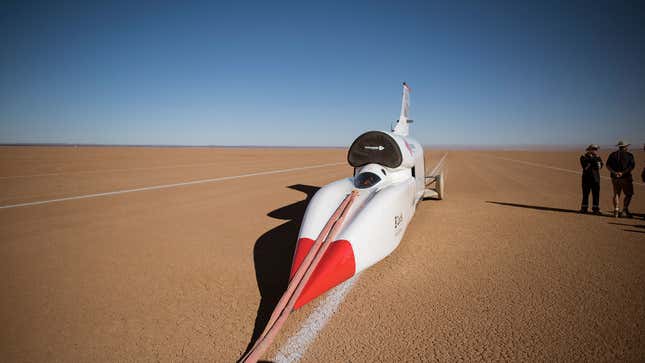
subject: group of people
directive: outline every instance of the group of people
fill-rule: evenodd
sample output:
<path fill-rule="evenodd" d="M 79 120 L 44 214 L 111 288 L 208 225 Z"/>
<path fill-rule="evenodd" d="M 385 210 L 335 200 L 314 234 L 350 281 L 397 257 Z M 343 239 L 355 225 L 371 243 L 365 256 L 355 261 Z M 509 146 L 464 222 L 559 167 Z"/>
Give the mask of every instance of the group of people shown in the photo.
<path fill-rule="evenodd" d="M 606 162 L 605 167 L 609 170 L 613 187 L 613 213 L 614 217 L 634 218 L 629 210 L 629 206 L 634 193 L 632 172 L 635 167 L 635 162 L 633 154 L 628 151 L 630 144 L 620 140 L 617 145 L 618 149 L 610 154 Z M 587 147 L 586 152 L 580 158 L 580 162 L 582 169 L 582 189 L 583 195 L 580 213 L 588 213 L 589 201 L 589 194 L 592 193 L 592 213 L 599 215 L 601 214 L 599 206 L 600 182 L 600 171 L 603 167 L 603 161 L 597 153 L 600 146 L 593 144 Z M 623 201 L 623 207 L 621 211 L 619 205 L 621 194 L 624 194 Z M 645 181 L 645 167 L 640 177 Z"/>

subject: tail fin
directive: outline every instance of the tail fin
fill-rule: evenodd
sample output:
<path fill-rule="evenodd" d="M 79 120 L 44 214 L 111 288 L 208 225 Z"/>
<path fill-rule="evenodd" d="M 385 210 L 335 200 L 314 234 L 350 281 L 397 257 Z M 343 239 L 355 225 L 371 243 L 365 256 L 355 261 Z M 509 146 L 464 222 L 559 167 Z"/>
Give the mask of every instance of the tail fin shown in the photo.
<path fill-rule="evenodd" d="M 396 124 L 392 131 L 396 134 L 404 136 L 408 136 L 409 132 L 409 124 L 413 121 L 408 119 L 409 105 L 409 94 L 411 91 L 410 87 L 403 81 L 403 92 L 401 109 L 401 113 L 399 119 Z"/>

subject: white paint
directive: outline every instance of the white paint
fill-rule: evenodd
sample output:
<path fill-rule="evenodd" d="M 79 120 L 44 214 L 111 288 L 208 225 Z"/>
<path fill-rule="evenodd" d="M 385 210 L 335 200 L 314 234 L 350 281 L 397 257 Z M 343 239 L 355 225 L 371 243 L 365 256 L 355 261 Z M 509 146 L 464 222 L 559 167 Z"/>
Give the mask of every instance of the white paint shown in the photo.
<path fill-rule="evenodd" d="M 403 93 L 402 98 L 401 111 L 399 119 L 396 125 L 392 131 L 398 135 L 404 136 L 408 136 L 409 132 L 409 111 L 410 97 L 409 95 L 411 90 L 404 81 L 403 86 Z"/>
<path fill-rule="evenodd" d="M 290 338 L 278 351 L 273 361 L 279 363 L 285 363 L 296 362 L 300 360 L 309 347 L 315 340 L 318 334 L 325 326 L 335 312 L 337 312 L 346 295 L 350 292 L 357 280 L 360 274 L 356 274 L 351 278 L 344 282 L 327 294 L 325 298 L 316 308 L 303 324 L 298 332 Z"/>
<path fill-rule="evenodd" d="M 488 155 L 484 155 L 487 157 L 514 162 L 527 165 L 566 172 L 579 175 L 582 175 L 581 171 L 562 168 L 549 165 L 531 162 L 515 159 L 503 157 Z M 634 181 L 633 184 L 643 186 L 645 185 L 644 183 Z M 609 180 L 612 178 L 605 176 L 601 176 L 601 178 Z"/>
<path fill-rule="evenodd" d="M 334 166 L 345 164 L 344 162 L 323 164 L 285 169 L 260 172 L 239 175 L 197 180 L 177 183 L 172 184 L 158 185 L 138 188 L 118 190 L 114 191 L 61 198 L 15 204 L 0 206 L 0 209 L 4 209 L 45 204 L 61 202 L 73 200 L 93 198 L 137 192 L 172 188 L 176 187 L 216 182 L 258 176 L 270 175 L 312 169 Z"/>
<path fill-rule="evenodd" d="M 315 239 L 345 196 L 355 190 L 359 193 L 335 239 L 348 241 L 353 252 L 356 273 L 364 270 L 385 258 L 397 248 L 409 223 L 412 219 L 416 210 L 416 205 L 423 195 L 425 187 L 423 150 L 421 145 L 411 138 L 393 134 L 383 133 L 399 144 L 399 151 L 405 156 L 399 166 L 392 168 L 374 163 L 369 163 L 355 168 L 355 176 L 370 172 L 380 178 L 378 182 L 368 187 L 357 188 L 352 178 L 345 178 L 326 185 L 317 191 L 310 201 L 303 217 L 298 238 Z M 411 170 L 414 166 L 416 171 L 414 177 Z M 416 150 L 415 154 L 409 150 Z M 402 222 L 396 223 L 399 218 Z"/>
<path fill-rule="evenodd" d="M 143 171 L 150 170 L 170 169 L 179 168 L 186 168 L 221 165 L 221 162 L 212 162 L 210 163 L 199 163 L 185 164 L 167 165 L 147 167 L 124 168 L 120 168 L 97 170 L 87 170 L 51 173 L 35 174 L 4 176 L 0 176 L 0 180 L 5 179 L 27 178 L 73 175 L 92 174 L 96 174 L 118 172 Z"/>

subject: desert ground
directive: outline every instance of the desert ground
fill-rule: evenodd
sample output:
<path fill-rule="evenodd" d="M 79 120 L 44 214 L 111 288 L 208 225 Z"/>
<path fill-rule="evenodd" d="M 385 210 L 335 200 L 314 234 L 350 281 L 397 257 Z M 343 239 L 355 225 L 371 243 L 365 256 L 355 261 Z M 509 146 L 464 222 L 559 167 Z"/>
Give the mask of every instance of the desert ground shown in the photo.
<path fill-rule="evenodd" d="M 351 175 L 344 149 L 0 147 L 0 268 L 3 278 L 0 303 L 0 362 L 88 361 L 237 361 L 258 333 L 286 284 L 298 228 L 308 200 L 321 185 Z M 579 151 L 471 151 L 449 150 L 446 159 L 447 199 L 421 202 L 396 252 L 356 277 L 325 326 L 310 337 L 310 345 L 287 348 L 289 339 L 302 331 L 303 323 L 326 302 L 324 295 L 292 314 L 265 356 L 265 360 L 314 362 L 483 361 L 645 361 L 645 221 L 577 214 L 580 204 Z M 632 212 L 645 214 L 645 189 L 639 177 L 645 157 L 642 151 L 634 151 L 638 163 Z M 602 179 L 601 207 L 606 214 L 611 210 L 610 180 Z M 447 152 L 430 149 L 426 160 L 431 167 Z"/>

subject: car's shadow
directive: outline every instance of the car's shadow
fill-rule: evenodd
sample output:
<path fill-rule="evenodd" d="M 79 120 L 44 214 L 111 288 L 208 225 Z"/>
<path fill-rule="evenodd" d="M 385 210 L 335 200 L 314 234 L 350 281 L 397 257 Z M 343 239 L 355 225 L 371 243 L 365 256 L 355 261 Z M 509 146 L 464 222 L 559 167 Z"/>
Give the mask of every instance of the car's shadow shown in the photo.
<path fill-rule="evenodd" d="M 250 349 L 265 327 L 275 306 L 286 289 L 288 284 L 292 259 L 296 246 L 299 229 L 307 206 L 313 196 L 320 188 L 316 186 L 298 184 L 289 186 L 289 188 L 306 193 L 306 199 L 287 205 L 267 213 L 269 217 L 288 221 L 262 234 L 257 240 L 254 247 L 254 259 L 256 278 L 261 298 L 257 312 L 253 333 L 243 355 Z"/>
<path fill-rule="evenodd" d="M 494 201 L 485 201 L 488 203 L 506 206 L 523 208 L 546 211 L 552 212 L 567 213 L 580 214 L 579 210 L 550 207 L 514 203 Z M 636 228 L 645 228 L 645 225 L 626 224 L 624 223 L 608 222 L 608 224 L 624 226 Z M 635 233 L 645 233 L 645 231 L 633 229 L 622 229 L 625 231 Z M 644 214 L 632 213 L 635 217 L 642 217 Z M 611 215 L 607 214 L 602 214 L 599 216 L 612 217 Z M 592 213 L 587 215 L 593 215 Z"/>
<path fill-rule="evenodd" d="M 566 213 L 580 214 L 579 210 L 575 209 L 568 209 L 544 206 L 523 204 L 506 202 L 496 201 L 484 201 L 487 203 L 513 207 L 517 207 L 538 210 L 555 212 Z M 633 216 L 643 218 L 645 215 L 638 213 L 632 213 Z M 603 214 L 603 216 L 612 216 L 609 214 Z M 587 213 L 591 215 L 593 214 Z"/>
<path fill-rule="evenodd" d="M 538 210 L 555 212 L 566 213 L 571 213 L 578 214 L 579 212 L 578 210 L 570 209 L 559 208 L 543 206 L 531 205 L 514 203 L 495 201 L 485 201 L 488 203 L 506 206 L 517 207 Z"/>

